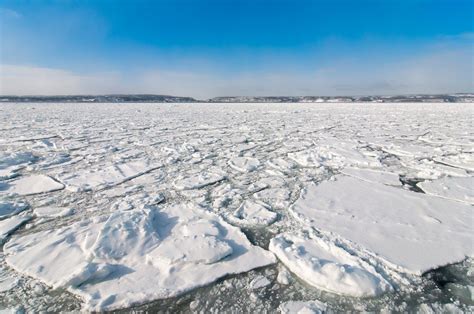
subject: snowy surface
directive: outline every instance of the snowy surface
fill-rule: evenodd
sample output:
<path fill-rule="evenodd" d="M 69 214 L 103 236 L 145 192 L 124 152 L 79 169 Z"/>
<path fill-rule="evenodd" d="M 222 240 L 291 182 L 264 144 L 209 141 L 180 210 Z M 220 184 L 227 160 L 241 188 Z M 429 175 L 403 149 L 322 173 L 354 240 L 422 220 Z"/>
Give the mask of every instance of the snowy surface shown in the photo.
<path fill-rule="evenodd" d="M 273 263 L 275 259 L 271 253 L 250 244 L 238 228 L 229 225 L 214 215 L 191 205 L 184 204 L 161 208 L 145 208 L 140 210 L 116 211 L 106 218 L 101 216 L 89 221 L 82 221 L 55 231 L 45 231 L 14 239 L 6 244 L 7 263 L 19 271 L 40 279 L 54 287 L 67 289 L 83 297 L 87 308 L 93 310 L 113 309 L 127 306 L 153 299 L 170 297 L 207 284 L 223 276 L 246 271 Z"/>
<path fill-rule="evenodd" d="M 286 266 L 298 276 L 312 285 L 321 289 L 336 293 L 358 297 L 375 296 L 391 289 L 390 284 L 380 275 L 376 271 L 372 266 L 341 248 L 332 243 L 319 238 L 310 236 L 281 234 L 271 240 L 270 248 Z"/>
<path fill-rule="evenodd" d="M 439 196 L 444 198 L 456 200 L 470 204 L 474 204 L 474 177 L 444 177 L 444 178 L 432 181 L 425 181 L 418 184 L 419 187 L 426 193 L 432 195 Z"/>
<path fill-rule="evenodd" d="M 473 200 L 474 142 L 471 104 L 99 104 L 3 104 L 0 108 L 0 240 L 5 243 L 0 252 L 0 309 L 31 312 L 76 312 L 80 310 L 116 309 L 183 312 L 309 312 L 405 312 L 451 310 L 472 312 L 472 290 L 474 286 L 473 239 Z"/>
<path fill-rule="evenodd" d="M 23 196 L 43 193 L 55 191 L 63 189 L 64 185 L 58 182 L 47 176 L 43 175 L 32 175 L 30 176 L 22 177 L 5 184 L 6 186 L 4 189 L 3 193 L 10 193 L 17 194 Z"/>
<path fill-rule="evenodd" d="M 321 314 L 326 313 L 327 309 L 327 305 L 319 301 L 314 300 L 312 301 L 289 301 L 284 303 L 280 305 L 279 309 L 282 314 Z"/>
<path fill-rule="evenodd" d="M 460 261 L 474 254 L 473 241 L 474 237 L 473 208 L 469 205 L 384 185 L 365 181 L 339 174 L 333 181 L 325 181 L 318 185 L 312 184 L 305 188 L 300 198 L 289 209 L 298 219 L 320 230 L 332 232 L 370 251 L 384 262 L 399 270 L 420 275 L 426 271 L 448 264 Z"/>

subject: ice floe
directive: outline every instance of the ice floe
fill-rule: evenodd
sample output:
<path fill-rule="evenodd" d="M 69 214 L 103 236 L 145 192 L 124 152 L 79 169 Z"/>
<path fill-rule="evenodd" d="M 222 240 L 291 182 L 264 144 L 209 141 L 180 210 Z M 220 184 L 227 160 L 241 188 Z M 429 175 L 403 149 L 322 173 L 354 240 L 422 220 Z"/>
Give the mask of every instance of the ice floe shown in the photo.
<path fill-rule="evenodd" d="M 50 177 L 45 175 L 30 175 L 5 183 L 6 187 L 3 192 L 6 193 L 16 194 L 22 196 L 32 195 L 37 194 L 51 192 L 63 189 L 64 185 L 56 181 Z"/>
<path fill-rule="evenodd" d="M 246 200 L 241 205 L 233 214 L 231 217 L 231 220 L 240 224 L 247 225 L 267 226 L 276 221 L 278 216 L 275 212 L 271 211 L 269 206 L 264 204 Z"/>
<path fill-rule="evenodd" d="M 347 176 L 337 176 L 336 180 L 323 182 L 318 185 L 310 185 L 306 187 L 301 196 L 289 210 L 303 222 L 320 230 L 332 232 L 374 253 L 376 256 L 399 270 L 415 274 L 420 274 L 437 267 L 461 261 L 474 253 L 472 243 L 474 232 L 472 217 L 472 207 L 462 203 L 375 183 L 368 182 Z"/>
<path fill-rule="evenodd" d="M 26 222 L 30 220 L 32 218 L 29 216 L 17 216 L 19 215 L 2 220 L 0 220 L 0 245 L 4 243 L 8 236 L 14 231 Z"/>
<path fill-rule="evenodd" d="M 53 218 L 58 217 L 64 217 L 72 215 L 74 212 L 73 208 L 67 207 L 61 207 L 47 206 L 43 206 L 45 207 L 40 207 L 34 208 L 33 212 L 36 217 L 49 217 Z"/>
<path fill-rule="evenodd" d="M 288 301 L 280 304 L 279 309 L 282 314 L 322 314 L 326 313 L 327 309 L 327 305 L 325 303 L 315 300 L 311 301 Z"/>
<path fill-rule="evenodd" d="M 0 200 L 0 219 L 6 218 L 15 215 L 28 208 L 29 206 L 28 204 L 22 201 L 14 201 Z"/>
<path fill-rule="evenodd" d="M 339 294 L 360 297 L 375 296 L 392 289 L 391 285 L 369 264 L 365 262 L 341 248 L 330 242 L 314 236 L 306 235 L 280 234 L 271 240 L 269 248 L 291 271 L 310 284 L 323 290 Z"/>
<path fill-rule="evenodd" d="M 113 212 L 109 217 L 103 216 L 90 220 L 82 221 L 55 231 L 49 230 L 14 238 L 6 244 L 5 249 L 7 263 L 17 270 L 39 279 L 54 287 L 63 287 L 83 298 L 87 309 L 101 310 L 118 308 L 153 299 L 165 298 L 178 295 L 196 287 L 202 286 L 228 274 L 234 274 L 273 263 L 275 259 L 271 253 L 250 244 L 238 228 L 231 226 L 215 215 L 188 203 L 158 208 L 151 207 L 138 210 Z"/>

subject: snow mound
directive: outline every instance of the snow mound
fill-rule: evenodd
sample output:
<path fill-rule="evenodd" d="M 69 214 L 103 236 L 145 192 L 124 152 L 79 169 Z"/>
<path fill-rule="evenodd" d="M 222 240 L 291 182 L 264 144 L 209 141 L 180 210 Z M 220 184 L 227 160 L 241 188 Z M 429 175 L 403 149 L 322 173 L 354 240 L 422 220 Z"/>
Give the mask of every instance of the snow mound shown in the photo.
<path fill-rule="evenodd" d="M 357 257 L 350 254 L 343 249 L 329 242 L 316 237 L 312 237 L 308 235 L 302 235 L 280 234 L 271 240 L 269 248 L 289 269 L 303 280 L 316 287 L 333 293 L 359 297 L 376 296 L 391 289 L 391 285 L 379 274 L 375 270 L 374 268 Z"/>
<path fill-rule="evenodd" d="M 19 195 L 24 196 L 37 194 L 51 192 L 63 189 L 64 185 L 54 180 L 50 177 L 45 175 L 30 175 L 32 176 L 22 177 L 21 178 L 7 183 L 7 189 L 3 192 L 10 193 Z"/>
<path fill-rule="evenodd" d="M 78 222 L 55 231 L 49 230 L 12 238 L 4 247 L 7 263 L 16 270 L 41 280 L 54 287 L 62 287 L 83 298 L 85 310 L 108 310 L 126 307 L 152 300 L 176 296 L 190 290 L 210 283 L 226 275 L 248 271 L 252 269 L 274 263 L 275 259 L 272 253 L 251 244 L 239 229 L 230 225 L 217 216 L 191 204 L 180 204 L 161 208 L 149 207 L 127 211 L 117 211 L 108 216 L 103 216 Z"/>
<path fill-rule="evenodd" d="M 417 184 L 418 188 L 419 187 L 427 194 L 433 195 L 449 199 L 465 202 L 470 204 L 474 204 L 474 177 L 444 177 L 444 178 L 432 181 L 425 181 Z"/>
<path fill-rule="evenodd" d="M 291 206 L 290 211 L 294 216 L 309 226 L 334 233 L 368 250 L 388 266 L 404 272 L 420 275 L 429 270 L 460 261 L 473 254 L 472 240 L 474 236 L 474 229 L 472 223 L 472 207 L 462 203 L 431 196 L 381 184 L 373 183 L 342 175 L 336 177 L 335 181 L 325 181 L 318 185 L 313 184 L 306 187 L 297 201 Z"/>

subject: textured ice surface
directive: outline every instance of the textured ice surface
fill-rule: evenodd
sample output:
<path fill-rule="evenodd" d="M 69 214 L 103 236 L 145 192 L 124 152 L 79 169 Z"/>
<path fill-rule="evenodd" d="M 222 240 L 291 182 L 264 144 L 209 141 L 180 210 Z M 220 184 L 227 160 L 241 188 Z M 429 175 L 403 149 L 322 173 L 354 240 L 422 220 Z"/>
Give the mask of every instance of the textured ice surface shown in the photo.
<path fill-rule="evenodd" d="M 244 224 L 249 225 L 268 225 L 274 222 L 278 217 L 276 213 L 271 211 L 268 205 L 263 204 L 250 201 L 247 200 L 243 202 L 239 208 L 235 211 L 232 217 L 234 221 Z"/>
<path fill-rule="evenodd" d="M 0 220 L 0 244 L 3 244 L 9 235 L 16 229 L 26 222 L 32 218 L 28 216 L 15 216 L 2 220 Z"/>
<path fill-rule="evenodd" d="M 307 186 L 298 201 L 293 204 L 290 210 L 297 217 L 309 225 L 321 230 L 335 233 L 372 252 L 378 257 L 399 269 L 410 273 L 419 274 L 434 268 L 463 260 L 474 253 L 472 242 L 474 235 L 472 207 L 466 204 L 413 192 L 394 187 L 364 181 L 340 174 L 335 180 Z"/>
<path fill-rule="evenodd" d="M 22 201 L 12 201 L 0 200 L 0 219 L 9 217 L 15 215 L 24 210 L 28 208 L 28 204 Z"/>
<path fill-rule="evenodd" d="M 101 216 L 94 220 L 83 221 L 54 231 L 44 231 L 13 239 L 4 247 L 8 262 L 13 268 L 39 279 L 54 287 L 63 287 L 84 298 L 87 309 L 103 310 L 129 306 L 139 302 L 178 295 L 189 290 L 209 283 L 225 275 L 238 273 L 273 263 L 275 259 L 271 253 L 250 244 L 240 230 L 227 224 L 216 216 L 192 205 L 183 204 L 160 208 L 146 208 L 141 210 L 121 211 L 114 212 L 108 217 Z"/>
<path fill-rule="evenodd" d="M 50 177 L 43 175 L 32 175 L 30 176 L 24 177 L 8 182 L 3 192 L 6 193 L 11 193 L 21 195 L 21 196 L 37 194 L 55 191 L 63 189 L 64 185 L 54 180 Z"/>
<path fill-rule="evenodd" d="M 437 180 L 429 181 L 425 181 L 418 184 L 419 187 L 427 194 L 439 196 L 444 198 L 456 200 L 464 202 L 471 204 L 474 204 L 474 177 L 446 177 Z"/>
<path fill-rule="evenodd" d="M 281 304 L 279 309 L 282 314 L 321 314 L 326 313 L 327 309 L 327 305 L 317 300 L 311 301 L 289 301 Z"/>
<path fill-rule="evenodd" d="M 0 107 L 0 200 L 0 223 L 14 228 L 5 228 L 6 257 L 0 253 L 0 279 L 13 278 L 0 293 L 0 309 L 30 312 L 76 312 L 81 309 L 126 307 L 140 302 L 130 310 L 184 312 L 277 312 L 281 304 L 290 301 L 308 302 L 318 300 L 326 304 L 328 312 L 403 312 L 457 310 L 473 312 L 470 290 L 474 283 L 472 257 L 458 264 L 468 253 L 465 240 L 472 235 L 472 216 L 459 207 L 470 206 L 469 182 L 473 176 L 472 104 L 113 104 L 4 104 Z M 344 264 L 361 267 L 387 280 L 393 288 L 375 297 L 359 298 L 341 295 L 343 280 L 327 281 L 325 285 L 338 288 L 337 294 L 309 283 L 278 260 L 276 265 L 254 268 L 268 264 L 270 239 L 304 239 L 297 245 L 311 253 L 289 251 L 281 255 L 301 262 L 299 269 L 317 273 L 321 268 L 313 268 L 327 251 L 320 249 L 320 240 L 349 254 L 333 254 L 330 265 Z M 9 189 L 17 180 L 43 175 L 65 185 L 62 190 L 33 194 L 28 183 L 28 195 L 13 194 Z M 301 205 L 311 187 L 327 191 L 313 203 L 321 206 L 295 215 L 296 204 Z M 420 271 L 434 268 L 445 263 L 455 264 L 418 275 Z M 325 198 L 344 208 L 320 204 Z M 306 303 L 298 311 L 312 311 L 313 306 Z M 369 291 L 363 281 L 350 281 Z M 340 177 L 350 180 L 351 184 L 341 184 Z M 32 215 L 31 222 L 23 221 L 25 215 Z M 338 271 L 321 274 L 329 278 Z"/>
<path fill-rule="evenodd" d="M 352 168 L 349 167 L 342 170 L 342 173 L 365 181 L 385 184 L 395 186 L 401 186 L 401 183 L 399 179 L 399 175 L 393 173 L 368 169 Z"/>
<path fill-rule="evenodd" d="M 134 162 L 122 163 L 98 169 L 91 171 L 87 171 L 77 174 L 70 175 L 70 174 L 60 177 L 60 181 L 66 185 L 66 188 L 72 191 L 79 191 L 98 190 L 119 184 L 157 168 L 157 166 L 150 166 L 146 161 L 132 161 Z"/>
<path fill-rule="evenodd" d="M 270 245 L 270 249 L 291 271 L 310 284 L 321 289 L 335 293 L 359 297 L 375 296 L 391 289 L 390 284 L 370 265 L 341 248 L 323 239 L 306 235 L 281 234 L 271 240 Z"/>
<path fill-rule="evenodd" d="M 33 210 L 33 213 L 38 217 L 64 217 L 72 215 L 75 211 L 71 208 L 65 207 L 59 207 L 45 206 L 43 207 L 38 207 Z"/>

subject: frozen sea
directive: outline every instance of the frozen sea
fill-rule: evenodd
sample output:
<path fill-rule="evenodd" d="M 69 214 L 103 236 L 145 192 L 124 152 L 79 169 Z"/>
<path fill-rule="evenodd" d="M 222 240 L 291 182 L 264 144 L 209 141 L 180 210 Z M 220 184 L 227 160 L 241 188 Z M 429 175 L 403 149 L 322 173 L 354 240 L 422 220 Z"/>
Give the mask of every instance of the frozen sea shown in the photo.
<path fill-rule="evenodd" d="M 165 312 L 253 312 L 314 313 L 350 311 L 474 312 L 474 141 L 472 104 L 270 104 L 160 104 L 8 103 L 0 105 L 0 309 L 8 312 L 134 310 Z"/>

